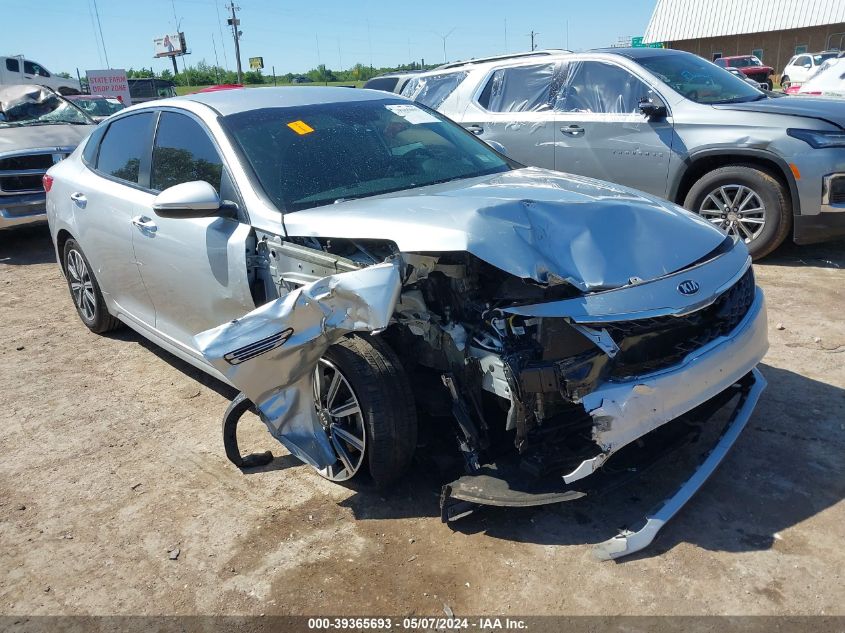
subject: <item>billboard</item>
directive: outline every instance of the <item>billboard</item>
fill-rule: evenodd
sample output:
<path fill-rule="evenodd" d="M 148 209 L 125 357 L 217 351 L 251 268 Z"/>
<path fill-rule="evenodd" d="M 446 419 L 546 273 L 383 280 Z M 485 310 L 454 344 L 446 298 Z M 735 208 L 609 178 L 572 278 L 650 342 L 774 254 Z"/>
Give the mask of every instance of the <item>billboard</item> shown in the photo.
<path fill-rule="evenodd" d="M 153 39 L 155 52 L 154 57 L 158 58 L 163 57 L 182 55 L 186 53 L 186 49 L 184 33 L 180 33 L 167 34 L 159 38 Z"/>
<path fill-rule="evenodd" d="M 132 105 L 132 102 L 127 80 L 126 74 L 124 69 L 102 69 L 100 70 L 87 70 L 86 74 L 88 81 L 89 91 L 91 95 L 117 98 L 127 106 Z"/>
<path fill-rule="evenodd" d="M 249 57 L 249 65 L 252 70 L 263 69 L 264 67 L 263 57 Z"/>

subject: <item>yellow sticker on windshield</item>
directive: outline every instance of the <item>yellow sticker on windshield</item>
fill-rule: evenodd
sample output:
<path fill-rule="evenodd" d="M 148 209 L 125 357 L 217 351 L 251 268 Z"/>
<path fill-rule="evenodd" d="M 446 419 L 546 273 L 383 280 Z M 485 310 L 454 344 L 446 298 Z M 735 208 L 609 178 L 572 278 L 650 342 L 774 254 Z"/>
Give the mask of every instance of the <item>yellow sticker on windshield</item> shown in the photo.
<path fill-rule="evenodd" d="M 305 135 L 315 131 L 314 129 L 307 124 L 301 120 L 297 120 L 287 124 L 287 126 L 295 132 L 300 135 Z"/>

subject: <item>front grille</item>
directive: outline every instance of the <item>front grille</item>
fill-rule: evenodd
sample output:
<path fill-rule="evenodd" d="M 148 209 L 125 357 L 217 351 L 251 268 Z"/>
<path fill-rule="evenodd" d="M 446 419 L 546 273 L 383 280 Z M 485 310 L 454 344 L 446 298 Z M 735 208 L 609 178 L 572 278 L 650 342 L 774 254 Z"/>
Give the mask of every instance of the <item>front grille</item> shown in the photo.
<path fill-rule="evenodd" d="M 28 153 L 0 158 L 0 194 L 38 193 L 43 191 L 42 177 L 52 165 L 67 156 L 67 151 L 51 153 Z"/>
<path fill-rule="evenodd" d="M 765 72 L 758 72 L 754 73 L 748 73 L 746 76 L 757 82 L 762 83 L 766 82 L 768 77 Z"/>
<path fill-rule="evenodd" d="M 733 331 L 745 316 L 754 300 L 755 286 L 753 271 L 750 267 L 737 283 L 724 293 L 711 305 L 691 314 L 681 317 L 666 316 L 611 324 L 591 324 L 598 329 L 605 327 L 621 350 L 611 364 L 610 375 L 615 378 L 627 378 L 665 369 L 682 361 L 688 354 Z"/>

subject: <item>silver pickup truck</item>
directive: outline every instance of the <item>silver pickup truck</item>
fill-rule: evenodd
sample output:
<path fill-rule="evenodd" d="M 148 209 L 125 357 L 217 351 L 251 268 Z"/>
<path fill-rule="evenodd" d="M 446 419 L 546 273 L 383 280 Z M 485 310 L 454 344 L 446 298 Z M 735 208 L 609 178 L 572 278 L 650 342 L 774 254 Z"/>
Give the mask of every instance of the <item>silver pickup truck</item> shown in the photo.
<path fill-rule="evenodd" d="M 0 86 L 0 229 L 46 220 L 45 207 L 45 194 L 42 178 L 49 167 L 66 157 L 88 135 L 95 125 L 92 119 L 75 106 L 51 90 L 35 85 Z"/>

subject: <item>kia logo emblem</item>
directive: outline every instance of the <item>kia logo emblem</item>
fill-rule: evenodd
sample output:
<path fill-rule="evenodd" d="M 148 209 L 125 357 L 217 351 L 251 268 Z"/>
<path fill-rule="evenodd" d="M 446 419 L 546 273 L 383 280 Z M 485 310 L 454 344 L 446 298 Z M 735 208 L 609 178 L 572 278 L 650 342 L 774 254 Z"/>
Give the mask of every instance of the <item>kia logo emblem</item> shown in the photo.
<path fill-rule="evenodd" d="M 684 295 L 692 295 L 698 292 L 700 288 L 699 284 L 692 280 L 685 280 L 678 285 L 677 288 L 680 293 Z"/>

